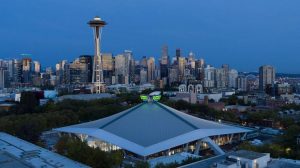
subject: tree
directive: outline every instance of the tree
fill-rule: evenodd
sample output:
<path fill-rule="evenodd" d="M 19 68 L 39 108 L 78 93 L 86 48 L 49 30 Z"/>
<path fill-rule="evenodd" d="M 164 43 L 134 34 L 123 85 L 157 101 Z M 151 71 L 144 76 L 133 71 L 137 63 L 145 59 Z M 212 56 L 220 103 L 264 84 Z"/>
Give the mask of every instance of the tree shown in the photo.
<path fill-rule="evenodd" d="M 77 161 L 88 165 L 94 168 L 118 167 L 122 163 L 123 159 L 122 152 L 120 151 L 105 152 L 100 150 L 99 148 L 92 148 L 88 146 L 85 142 L 83 142 L 76 138 L 66 137 L 68 136 L 62 136 L 58 142 L 55 146 L 56 149 L 58 153 Z"/>
<path fill-rule="evenodd" d="M 20 112 L 18 113 L 33 113 L 35 108 L 39 105 L 39 100 L 35 92 L 22 92 L 21 94 L 20 107 L 18 111 Z"/>
<path fill-rule="evenodd" d="M 231 95 L 228 99 L 228 105 L 234 105 L 238 104 L 238 97 L 235 95 Z"/>

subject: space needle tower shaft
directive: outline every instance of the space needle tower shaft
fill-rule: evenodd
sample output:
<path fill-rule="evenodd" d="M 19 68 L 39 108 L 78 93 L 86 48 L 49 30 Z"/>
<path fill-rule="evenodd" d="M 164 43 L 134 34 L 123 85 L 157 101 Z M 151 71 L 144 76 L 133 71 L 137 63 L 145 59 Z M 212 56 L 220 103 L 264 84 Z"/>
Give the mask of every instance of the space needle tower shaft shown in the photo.
<path fill-rule="evenodd" d="M 93 20 L 92 20 L 87 23 L 93 28 L 94 34 L 94 43 L 95 47 L 93 65 L 93 72 L 92 81 L 94 89 L 93 90 L 94 93 L 100 93 L 104 91 L 103 75 L 102 66 L 102 62 L 100 49 L 101 43 L 101 30 L 106 24 L 107 23 L 100 19 L 102 18 L 96 16 Z"/>

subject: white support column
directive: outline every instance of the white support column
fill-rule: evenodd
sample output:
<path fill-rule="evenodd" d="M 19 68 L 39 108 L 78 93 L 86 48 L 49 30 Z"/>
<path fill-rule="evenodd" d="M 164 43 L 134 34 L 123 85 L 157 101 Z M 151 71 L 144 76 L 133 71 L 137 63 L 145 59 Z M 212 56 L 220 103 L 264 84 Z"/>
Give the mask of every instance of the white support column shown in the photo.
<path fill-rule="evenodd" d="M 231 134 L 229 141 L 230 145 L 232 142 L 232 141 L 234 134 Z"/>
<path fill-rule="evenodd" d="M 188 152 L 188 144 L 189 143 L 185 144 L 184 152 Z"/>
<path fill-rule="evenodd" d="M 202 141 L 207 143 L 212 150 L 213 150 L 216 155 L 224 155 L 225 153 L 211 138 L 207 137 L 205 138 L 203 138 Z"/>
<path fill-rule="evenodd" d="M 245 140 L 247 135 L 247 132 L 245 132 L 241 138 L 241 140 Z"/>
<path fill-rule="evenodd" d="M 199 154 L 201 146 L 201 140 L 198 140 L 196 144 L 196 148 L 194 152 L 195 155 L 199 155 L 200 156 Z"/>

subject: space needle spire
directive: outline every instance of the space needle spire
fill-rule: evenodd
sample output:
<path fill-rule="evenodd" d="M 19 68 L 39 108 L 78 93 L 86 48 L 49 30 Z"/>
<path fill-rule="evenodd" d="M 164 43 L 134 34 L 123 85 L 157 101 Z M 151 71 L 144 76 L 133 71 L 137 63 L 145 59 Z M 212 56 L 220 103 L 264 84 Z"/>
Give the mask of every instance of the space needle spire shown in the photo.
<path fill-rule="evenodd" d="M 94 34 L 94 43 L 95 47 L 93 65 L 93 74 L 92 78 L 93 88 L 93 93 L 99 93 L 103 92 L 105 88 L 104 87 L 103 78 L 102 63 L 100 45 L 101 47 L 101 34 L 102 26 L 103 28 L 106 24 L 106 22 L 101 19 L 101 18 L 97 16 L 87 23 L 93 28 Z"/>

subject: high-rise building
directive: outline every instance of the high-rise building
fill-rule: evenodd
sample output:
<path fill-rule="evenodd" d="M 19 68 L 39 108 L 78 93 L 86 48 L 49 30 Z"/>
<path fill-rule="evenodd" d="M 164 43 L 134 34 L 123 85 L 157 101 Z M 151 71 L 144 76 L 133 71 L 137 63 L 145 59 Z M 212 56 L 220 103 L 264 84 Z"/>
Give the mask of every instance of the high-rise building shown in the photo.
<path fill-rule="evenodd" d="M 88 78 L 89 78 L 88 73 L 88 67 L 89 65 L 85 63 L 81 63 L 80 61 L 80 57 L 79 59 L 76 59 L 75 61 L 71 63 L 69 67 L 70 75 L 70 84 L 85 84 L 89 83 Z"/>
<path fill-rule="evenodd" d="M 0 60 L 0 90 L 4 89 L 6 85 L 5 86 L 6 82 L 6 81 L 8 77 L 7 67 L 6 63 L 2 60 Z"/>
<path fill-rule="evenodd" d="M 189 68 L 190 74 L 191 75 L 195 77 L 196 73 L 196 62 L 195 57 L 196 57 L 194 53 L 192 52 L 190 52 L 188 56 L 188 61 L 187 66 L 188 70 Z"/>
<path fill-rule="evenodd" d="M 161 79 L 161 75 L 160 68 L 157 66 L 155 66 L 154 75 L 155 80 L 158 81 Z"/>
<path fill-rule="evenodd" d="M 275 79 L 275 68 L 269 65 L 264 65 L 259 68 L 259 85 L 260 91 L 265 91 L 265 90 L 268 84 L 270 86 L 274 85 Z"/>
<path fill-rule="evenodd" d="M 185 57 L 178 57 L 178 78 L 180 82 L 183 81 L 185 72 L 186 61 Z"/>
<path fill-rule="evenodd" d="M 38 74 L 39 72 L 40 74 L 41 68 L 41 64 L 37 61 L 33 61 L 34 71 L 34 73 Z"/>
<path fill-rule="evenodd" d="M 140 74 L 141 68 L 140 61 L 136 60 L 134 62 L 134 79 L 133 83 L 137 84 L 140 83 Z"/>
<path fill-rule="evenodd" d="M 140 62 L 141 67 L 143 68 L 147 68 L 147 57 L 145 56 L 143 56 Z"/>
<path fill-rule="evenodd" d="M 140 70 L 140 84 L 144 84 L 147 83 L 147 70 L 143 68 Z"/>
<path fill-rule="evenodd" d="M 91 55 L 81 55 L 79 58 L 80 65 L 81 64 L 85 64 L 87 68 L 87 81 L 88 83 L 92 82 L 92 78 L 93 64 L 92 60 L 93 60 Z"/>
<path fill-rule="evenodd" d="M 229 71 L 230 69 L 228 64 L 223 64 L 222 66 L 222 70 L 223 68 L 225 75 L 224 73 L 225 77 L 225 82 L 224 80 L 225 84 L 225 87 L 229 87 Z"/>
<path fill-rule="evenodd" d="M 205 77 L 204 80 L 204 87 L 209 88 L 211 88 L 215 86 L 215 73 L 216 69 L 215 68 L 210 66 L 211 65 L 207 65 L 207 66 L 204 70 Z"/>
<path fill-rule="evenodd" d="M 171 68 L 173 67 L 169 68 L 168 76 L 169 80 L 168 82 L 169 86 L 172 86 L 172 84 L 178 81 L 178 69 L 176 68 Z"/>
<path fill-rule="evenodd" d="M 241 75 L 237 77 L 237 89 L 240 91 L 247 91 L 247 78 L 243 75 Z"/>
<path fill-rule="evenodd" d="M 182 49 L 178 48 L 176 50 L 176 56 L 175 54 L 176 58 L 176 59 L 178 63 L 179 57 L 181 57 L 181 50 Z"/>
<path fill-rule="evenodd" d="M 160 71 L 159 77 L 160 75 L 160 79 L 162 79 L 163 83 L 164 86 L 168 84 L 168 77 L 169 73 L 168 75 L 169 71 L 169 65 L 165 64 L 160 64 L 160 69 L 159 73 Z"/>
<path fill-rule="evenodd" d="M 221 68 L 220 69 L 216 69 L 215 72 L 215 87 L 218 88 L 225 88 L 226 86 L 226 74 L 225 69 Z"/>
<path fill-rule="evenodd" d="M 55 73 L 56 71 L 56 84 L 69 84 L 69 66 L 67 60 L 64 60 L 60 61 L 60 62 L 56 64 Z"/>
<path fill-rule="evenodd" d="M 32 59 L 27 57 L 25 58 L 23 58 L 22 61 L 22 83 L 30 84 L 32 81 L 31 75 L 32 75 L 33 66 Z"/>
<path fill-rule="evenodd" d="M 228 86 L 230 88 L 237 88 L 237 83 L 238 71 L 234 69 L 231 69 L 228 74 L 229 81 Z"/>
<path fill-rule="evenodd" d="M 132 52 L 133 51 L 127 50 L 124 51 L 125 61 L 125 72 L 126 76 L 125 74 L 126 83 L 125 81 L 126 84 L 133 83 L 135 79 L 135 73 L 134 71 L 135 67 L 135 63 Z"/>
<path fill-rule="evenodd" d="M 168 74 L 169 63 L 170 63 L 168 51 L 168 47 L 166 45 L 162 47 L 162 53 L 160 63 L 160 79 L 163 79 L 164 83 L 164 86 L 167 82 Z"/>
<path fill-rule="evenodd" d="M 12 81 L 13 80 L 14 66 L 14 59 L 11 59 L 7 61 L 7 66 L 9 74 L 9 80 Z"/>
<path fill-rule="evenodd" d="M 40 72 L 41 72 L 41 64 L 37 61 L 33 61 L 32 63 L 33 69 L 32 67 L 31 80 L 33 86 L 41 86 L 42 84 Z"/>
<path fill-rule="evenodd" d="M 148 73 L 147 77 L 147 81 L 150 83 L 154 83 L 153 82 L 155 79 L 155 61 L 154 57 L 150 57 L 149 59 L 148 57 L 147 64 L 147 75 Z"/>
<path fill-rule="evenodd" d="M 114 75 L 114 59 L 112 53 L 103 53 L 102 56 L 102 60 L 103 74 L 104 82 L 107 86 L 108 85 L 112 84 L 112 78 Z"/>
<path fill-rule="evenodd" d="M 53 73 L 53 71 L 52 67 L 46 67 L 45 72 L 50 75 L 54 74 Z"/>
<path fill-rule="evenodd" d="M 103 70 L 112 71 L 114 67 L 113 66 L 113 57 L 112 53 L 102 53 L 102 64 Z"/>
<path fill-rule="evenodd" d="M 131 59 L 129 63 L 129 81 L 130 83 L 134 83 L 135 81 L 135 60 L 133 59 Z"/>
<path fill-rule="evenodd" d="M 20 60 L 14 59 L 12 62 L 13 66 L 12 71 L 13 69 L 13 80 L 12 80 L 15 86 L 16 85 L 17 85 L 22 82 L 22 60 Z"/>
<path fill-rule="evenodd" d="M 125 77 L 128 76 L 126 69 L 125 62 L 125 56 L 122 54 L 118 54 L 120 55 L 115 56 L 115 73 L 116 83 L 119 84 L 125 84 Z"/>
<path fill-rule="evenodd" d="M 160 63 L 164 65 L 169 65 L 169 61 L 168 46 L 166 45 L 162 47 L 161 60 L 161 62 Z"/>
<path fill-rule="evenodd" d="M 201 60 L 196 60 L 195 63 L 195 75 L 196 79 L 201 81 L 203 82 L 205 78 L 205 64 L 204 59 L 199 59 Z"/>

